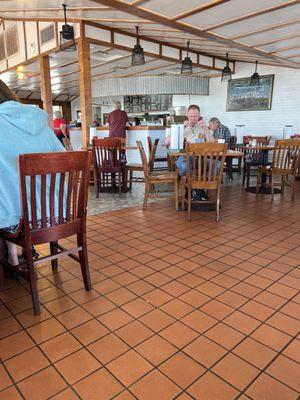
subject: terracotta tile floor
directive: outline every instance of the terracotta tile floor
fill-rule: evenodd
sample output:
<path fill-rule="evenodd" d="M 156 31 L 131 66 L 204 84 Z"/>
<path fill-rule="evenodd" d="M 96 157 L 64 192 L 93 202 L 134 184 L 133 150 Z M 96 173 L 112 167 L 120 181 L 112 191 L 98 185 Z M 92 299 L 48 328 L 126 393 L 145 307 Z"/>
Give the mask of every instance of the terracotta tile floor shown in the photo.
<path fill-rule="evenodd" d="M 147 211 L 143 212 L 140 205 L 89 217 L 88 224 L 89 257 L 93 288 L 89 293 L 83 290 L 79 266 L 71 260 L 63 259 L 58 273 L 53 274 L 49 265 L 38 268 L 40 298 L 43 312 L 37 317 L 33 316 L 27 283 L 6 277 L 0 309 L 0 399 L 52 400 L 129 400 L 133 399 L 148 400 L 228 400 L 232 399 L 273 400 L 297 400 L 300 390 L 300 320 L 300 246 L 300 195 L 292 203 L 287 192 L 284 198 L 278 197 L 271 203 L 269 196 L 259 196 L 245 193 L 241 186 L 234 185 L 223 188 L 221 222 L 215 224 L 213 212 L 193 211 L 191 222 L 186 221 L 186 212 L 176 212 L 169 201 L 151 203 Z"/>

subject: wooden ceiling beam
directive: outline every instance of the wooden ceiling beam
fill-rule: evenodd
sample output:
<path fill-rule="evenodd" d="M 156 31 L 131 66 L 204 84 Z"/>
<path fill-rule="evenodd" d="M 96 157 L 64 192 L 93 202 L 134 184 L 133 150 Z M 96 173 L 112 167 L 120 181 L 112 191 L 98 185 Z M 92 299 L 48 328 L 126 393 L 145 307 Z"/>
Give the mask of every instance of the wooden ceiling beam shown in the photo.
<path fill-rule="evenodd" d="M 100 28 L 101 29 L 108 30 L 114 33 L 118 33 L 127 36 L 135 38 L 138 36 L 134 33 L 125 31 L 118 28 L 116 28 L 90 21 L 84 21 L 84 24 Z M 165 42 L 154 39 L 148 36 L 140 35 L 139 33 L 139 39 L 147 41 L 153 43 L 170 47 L 177 49 L 181 51 L 186 51 L 186 46 L 175 45 L 168 43 L 170 42 Z M 194 50 L 190 46 L 190 51 L 203 56 L 214 58 L 214 55 L 207 52 L 203 52 L 198 50 Z M 226 61 L 226 58 L 221 56 L 216 57 L 221 61 Z M 106 45 L 109 43 L 105 42 L 101 42 L 102 44 Z M 110 44 L 113 48 L 116 45 L 113 43 Z M 235 60 L 229 60 L 233 62 Z"/>
<path fill-rule="evenodd" d="M 214 42 L 221 43 L 234 48 L 249 52 L 251 54 L 256 55 L 267 56 L 271 59 L 282 63 L 287 61 L 275 55 L 268 55 L 268 53 L 258 49 L 250 47 L 244 44 L 236 42 L 219 35 L 209 32 L 204 31 L 199 28 L 177 21 L 173 21 L 168 18 L 143 8 L 135 7 L 134 5 L 118 0 L 94 0 L 94 2 L 101 4 L 108 5 L 116 9 L 138 16 L 139 18 L 143 18 L 177 29 L 181 31 L 190 33 L 199 37 L 203 37 Z M 299 68 L 299 64 L 289 61 L 288 60 L 288 64 L 292 67 Z M 300 2 L 300 0 L 293 0 L 293 2 Z"/>
<path fill-rule="evenodd" d="M 210 3 L 200 6 L 188 11 L 178 15 L 173 18 L 170 19 L 174 21 L 175 21 L 186 18 L 194 14 L 202 12 L 214 7 L 218 6 L 231 0 L 215 0 Z"/>
<path fill-rule="evenodd" d="M 280 4 L 275 6 L 266 8 L 252 13 L 225 21 L 221 23 L 210 26 L 204 29 L 205 32 L 214 30 L 218 28 L 222 27 L 235 23 L 259 16 L 272 12 L 296 5 L 300 3 L 300 0 L 290 0 L 289 2 Z"/>

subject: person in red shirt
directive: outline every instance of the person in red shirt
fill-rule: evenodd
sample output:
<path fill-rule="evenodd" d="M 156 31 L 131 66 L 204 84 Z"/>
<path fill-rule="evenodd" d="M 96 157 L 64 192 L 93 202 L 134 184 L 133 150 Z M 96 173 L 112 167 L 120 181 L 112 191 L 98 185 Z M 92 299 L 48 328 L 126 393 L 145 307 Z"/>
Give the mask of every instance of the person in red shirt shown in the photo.
<path fill-rule="evenodd" d="M 68 130 L 66 122 L 62 116 L 60 111 L 55 111 L 54 114 L 53 126 L 55 134 L 62 144 L 63 144 L 63 140 L 64 138 L 68 139 L 69 137 L 69 130 Z"/>
<path fill-rule="evenodd" d="M 126 112 L 122 110 L 121 109 L 121 104 L 118 100 L 115 103 L 115 110 L 110 113 L 108 117 L 109 131 L 109 137 L 126 137 L 126 125 L 128 121 L 128 117 Z"/>

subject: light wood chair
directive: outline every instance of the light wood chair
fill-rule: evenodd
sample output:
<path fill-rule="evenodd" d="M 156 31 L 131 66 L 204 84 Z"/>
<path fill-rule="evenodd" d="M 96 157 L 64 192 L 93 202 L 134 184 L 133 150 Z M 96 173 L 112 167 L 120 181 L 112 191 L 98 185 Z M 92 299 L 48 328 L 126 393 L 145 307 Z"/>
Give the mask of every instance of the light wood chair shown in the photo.
<path fill-rule="evenodd" d="M 201 143 L 189 144 L 188 142 L 186 155 L 187 159 L 187 175 L 185 180 L 182 180 L 182 184 L 186 190 L 181 190 L 182 198 L 182 210 L 187 202 L 188 210 L 188 220 L 191 220 L 191 206 L 192 190 L 216 190 L 216 221 L 219 221 L 220 197 L 222 178 L 227 147 L 226 144 L 206 143 Z M 186 199 L 185 191 L 187 191 L 187 197 Z M 197 203 L 201 201 L 193 201 Z"/>
<path fill-rule="evenodd" d="M 294 199 L 295 189 L 296 171 L 300 161 L 300 140 L 294 139 L 288 139 L 284 140 L 277 140 L 275 143 L 275 148 L 273 151 L 273 158 L 270 166 L 260 166 L 258 170 L 256 190 L 257 195 L 259 192 L 259 188 L 262 183 L 262 174 L 268 175 L 270 179 L 270 184 L 265 184 L 271 187 L 271 199 L 274 200 L 274 188 L 275 184 L 274 179 L 277 175 L 281 177 L 281 194 L 285 194 L 284 193 L 285 186 L 291 186 L 291 198 Z M 289 177 L 291 177 L 291 182 L 289 182 Z"/>
<path fill-rule="evenodd" d="M 170 183 L 174 185 L 175 203 L 175 207 L 178 211 L 178 177 L 177 173 L 173 172 L 168 172 L 165 174 L 153 174 L 153 168 L 155 156 L 158 140 L 156 139 L 152 147 L 148 163 L 144 148 L 141 141 L 137 141 L 137 146 L 139 150 L 142 162 L 144 174 L 145 182 L 145 191 L 144 198 L 143 209 L 147 208 L 148 199 L 150 195 L 153 190 L 154 185 L 166 184 Z"/>
<path fill-rule="evenodd" d="M 76 151 L 72 152 L 24 154 L 19 157 L 21 196 L 23 215 L 15 232 L 4 229 L 0 230 L 0 238 L 22 247 L 25 255 L 24 269 L 19 266 L 15 267 L 9 264 L 5 259 L 0 260 L 0 272 L 3 282 L 3 264 L 29 280 L 35 314 L 40 314 L 40 309 L 36 277 L 34 269 L 37 265 L 50 261 L 54 271 L 58 268 L 58 258 L 62 256 L 68 256 L 80 263 L 85 289 L 91 291 L 91 286 L 88 262 L 86 231 L 86 211 L 88 194 L 90 153 L 86 151 Z M 33 252 L 33 246 L 50 242 L 50 255 L 36 258 Z M 57 242 L 62 239 L 73 235 L 77 235 L 77 247 L 70 249 L 66 249 Z M 74 254 L 78 252 L 79 258 Z"/>

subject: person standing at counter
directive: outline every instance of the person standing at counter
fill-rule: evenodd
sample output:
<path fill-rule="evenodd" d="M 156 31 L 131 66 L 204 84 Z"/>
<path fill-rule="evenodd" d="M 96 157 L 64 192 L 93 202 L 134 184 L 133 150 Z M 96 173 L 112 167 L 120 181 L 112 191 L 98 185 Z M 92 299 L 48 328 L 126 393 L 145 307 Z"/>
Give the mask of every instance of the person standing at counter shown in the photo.
<path fill-rule="evenodd" d="M 109 133 L 109 137 L 126 137 L 126 126 L 128 121 L 128 117 L 126 112 L 122 110 L 121 109 L 121 104 L 118 100 L 115 103 L 115 110 L 110 113 L 108 117 Z"/>

